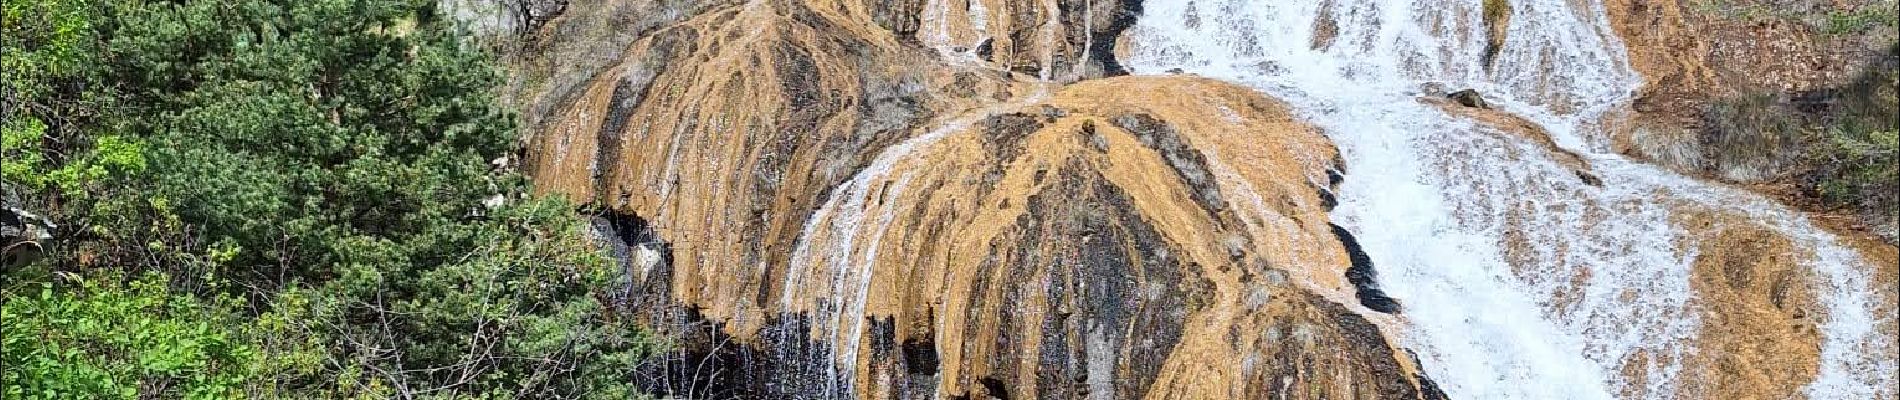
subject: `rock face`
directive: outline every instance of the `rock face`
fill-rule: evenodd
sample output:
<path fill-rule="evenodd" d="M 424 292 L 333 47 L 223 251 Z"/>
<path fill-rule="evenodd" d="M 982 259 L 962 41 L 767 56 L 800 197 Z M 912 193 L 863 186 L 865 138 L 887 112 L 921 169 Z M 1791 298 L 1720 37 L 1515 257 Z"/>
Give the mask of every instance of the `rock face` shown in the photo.
<path fill-rule="evenodd" d="M 28 264 L 42 256 L 47 246 L 53 241 L 52 231 L 55 227 L 48 221 L 34 213 L 14 206 L 8 198 L 0 207 L 0 272 L 10 272 L 14 269 Z"/>
<path fill-rule="evenodd" d="M 1686 249 L 1699 254 L 1691 269 L 1696 308 L 1701 309 L 1703 325 L 1692 345 L 1701 350 L 1687 360 L 1686 376 L 1676 395 L 1691 398 L 1737 398 L 1760 399 L 1808 398 L 1807 386 L 1820 372 L 1827 332 L 1823 331 L 1829 316 L 1825 297 L 1831 289 L 1817 270 L 1803 267 L 1797 259 L 1805 252 L 1800 245 L 1749 216 L 1679 204 L 1673 223 L 1680 229 L 1702 232 L 1705 238 Z M 1873 312 L 1893 315 L 1898 300 L 1890 283 L 1896 281 L 1893 247 L 1873 242 L 1852 243 L 1875 269 L 1868 274 L 1876 281 L 1889 282 L 1870 302 L 1877 305 Z M 1900 329 L 1890 318 L 1867 328 L 1888 333 Z"/>
<path fill-rule="evenodd" d="M 540 25 L 517 60 L 513 97 L 531 128 L 523 160 L 539 191 L 571 197 L 601 211 L 598 233 L 626 263 L 630 284 L 620 297 L 642 322 L 674 340 L 634 378 L 657 395 L 690 398 L 1026 399 L 1445 398 L 1404 345 L 1416 304 L 1385 294 L 1374 258 L 1330 216 L 1346 168 L 1332 142 L 1279 101 L 1253 89 L 1189 75 L 1130 77 L 1118 59 L 1141 3 L 1127 0 L 796 0 L 716 1 L 573 0 Z M 1419 100 L 1457 120 L 1423 147 L 1458 188 L 1486 199 L 1452 199 L 1462 224 L 1496 226 L 1512 283 L 1533 287 L 1537 311 L 1581 329 L 1634 321 L 1669 328 L 1679 325 L 1653 316 L 1699 321 L 1671 341 L 1608 357 L 1622 398 L 1792 398 L 1824 370 L 1825 279 L 1802 264 L 1818 239 L 1792 237 L 1734 210 L 1697 208 L 1699 203 L 1663 184 L 1618 185 L 1650 174 L 1560 147 L 1534 119 L 1487 107 L 1476 94 L 1449 99 L 1438 91 Z M 1774 76 L 1794 69 L 1724 60 L 1740 52 L 1700 52 L 1715 41 L 1678 1 L 1612 0 L 1605 7 L 1648 83 L 1638 101 L 1635 125 L 1680 126 L 1669 104 L 1701 104 L 1752 73 Z M 1676 265 L 1688 299 L 1661 310 L 1625 310 L 1639 294 L 1609 292 L 1592 280 L 1669 280 L 1600 266 Z M 1655 229 L 1683 233 L 1683 243 L 1637 243 L 1603 224 L 1612 215 L 1660 216 Z M 1514 8 L 1505 0 L 1481 5 L 1486 68 L 1507 41 Z M 1317 50 L 1364 38 L 1339 37 L 1348 9 L 1327 0 L 1310 45 Z M 1866 301 L 1891 315 L 1896 301 L 1891 284 Z M 1671 147 L 1632 129 L 1618 146 Z M 1788 72 L 1787 87 L 1826 84 L 1831 77 Z M 1892 247 L 1868 243 L 1866 257 L 1893 265 Z M 1661 255 L 1621 264 L 1596 262 L 1638 252 Z M 1900 274 L 1889 268 L 1873 274 L 1890 282 Z M 1521 171 L 1488 177 L 1471 171 Z"/>
<path fill-rule="evenodd" d="M 635 283 L 628 296 L 647 322 L 681 340 L 643 382 L 658 394 L 707 398 L 853 397 L 862 398 L 1442 398 L 1386 332 L 1400 304 L 1378 292 L 1373 264 L 1349 256 L 1350 233 L 1331 225 L 1326 214 L 1340 169 L 1332 145 L 1279 104 L 1247 88 L 1191 77 L 1091 79 L 1060 87 L 1059 82 L 1118 75 L 1112 40 L 1137 10 L 1134 3 L 1099 1 L 898 2 L 761 1 L 721 5 L 575 1 L 543 30 L 544 59 L 525 60 L 525 71 L 550 75 L 518 82 L 534 128 L 524 162 L 540 190 L 592 203 L 618 216 L 602 222 L 603 231 L 632 256 L 665 250 L 666 257 L 627 257 Z M 621 20 L 637 32 L 587 41 L 560 33 L 607 26 Z"/>
<path fill-rule="evenodd" d="M 1830 209 L 1816 200 L 1822 187 L 1814 171 L 1827 169 L 1814 149 L 1831 146 L 1828 131 L 1850 114 L 1865 114 L 1867 109 L 1900 109 L 1893 101 L 1894 71 L 1900 69 L 1900 25 L 1896 25 L 1893 0 L 1744 0 L 1716 3 L 1685 0 L 1607 0 L 1604 6 L 1610 25 L 1627 46 L 1631 66 L 1645 77 L 1627 124 L 1611 133 L 1608 149 L 1681 173 L 1745 185 L 1814 211 L 1827 212 L 1831 228 L 1846 235 L 1879 235 L 1889 244 L 1900 243 L 1900 218 L 1877 200 L 1854 206 L 1857 210 Z M 1857 93 L 1887 93 L 1868 97 L 1869 104 L 1850 104 Z"/>
<path fill-rule="evenodd" d="M 893 2 L 877 2 L 873 9 L 883 10 L 874 16 L 883 25 L 902 35 L 909 36 L 952 60 L 982 60 L 999 68 L 1045 79 L 1067 82 L 1083 78 L 1126 74 L 1115 58 L 1116 40 L 1141 12 L 1141 0 L 905 0 Z"/>
<path fill-rule="evenodd" d="M 1333 150 L 1314 130 L 1291 120 L 1280 106 L 1236 86 L 1189 78 L 1124 78 L 1082 82 L 1053 93 L 1048 100 L 957 125 L 935 142 L 909 150 L 897 163 L 842 187 L 817 215 L 804 244 L 795 253 L 786 298 L 810 314 L 846 323 L 861 316 L 891 315 L 896 322 L 894 343 L 921 340 L 937 343 L 940 394 L 970 393 L 984 381 L 998 381 L 1011 398 L 1220 398 L 1312 390 L 1338 397 L 1418 398 L 1421 384 L 1346 294 L 1347 254 L 1325 219 L 1321 198 Z M 861 371 L 876 371 L 877 357 L 847 357 Z M 870 354 L 879 352 L 846 338 L 832 345 Z M 866 302 L 836 310 L 822 299 L 853 298 Z"/>
<path fill-rule="evenodd" d="M 1793 266 L 1794 246 L 1789 240 L 1733 216 L 1704 212 L 1684 213 L 1678 223 L 1711 233 L 1714 240 L 1703 242 L 1695 250 L 1701 254 L 1693 270 L 1694 286 L 1708 311 L 1704 321 L 1706 327 L 1698 339 L 1701 348 L 1685 392 L 1705 398 L 1729 397 L 1797 398 L 1804 382 L 1811 381 L 1818 370 L 1821 342 L 1816 324 L 1819 307 L 1807 282 L 1815 278 Z"/>

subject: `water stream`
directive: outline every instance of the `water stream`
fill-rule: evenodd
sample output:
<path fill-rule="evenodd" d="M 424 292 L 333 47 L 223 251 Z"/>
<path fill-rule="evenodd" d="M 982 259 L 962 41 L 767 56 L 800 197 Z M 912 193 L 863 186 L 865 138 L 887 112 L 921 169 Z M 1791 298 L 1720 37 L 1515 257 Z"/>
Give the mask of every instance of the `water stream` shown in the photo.
<path fill-rule="evenodd" d="M 1348 170 L 1334 219 L 1355 232 L 1379 269 L 1385 291 L 1407 304 L 1401 344 L 1419 353 L 1425 370 L 1457 399 L 1673 399 L 1702 326 L 1701 309 L 1690 284 L 1699 236 L 1674 227 L 1680 209 L 1699 209 L 1742 214 L 1793 240 L 1824 310 L 1821 374 L 1806 390 L 1815 399 L 1893 398 L 1896 367 L 1893 333 L 1873 328 L 1890 316 L 1876 315 L 1869 263 L 1795 212 L 1757 195 L 1684 177 L 1609 154 L 1602 122 L 1623 114 L 1641 79 L 1630 70 L 1621 42 L 1608 30 L 1601 5 L 1593 1 L 1513 0 L 1504 44 L 1490 57 L 1481 1 L 1337 0 L 1322 2 L 1200 0 L 1149 3 L 1133 32 L 1128 68 L 1136 74 L 1161 74 L 1176 70 L 1248 84 L 1289 103 L 1325 130 L 1342 150 Z M 1601 185 L 1590 184 L 1543 145 L 1457 117 L 1416 99 L 1427 81 L 1477 89 L 1500 108 L 1534 121 L 1564 150 L 1580 155 Z"/>

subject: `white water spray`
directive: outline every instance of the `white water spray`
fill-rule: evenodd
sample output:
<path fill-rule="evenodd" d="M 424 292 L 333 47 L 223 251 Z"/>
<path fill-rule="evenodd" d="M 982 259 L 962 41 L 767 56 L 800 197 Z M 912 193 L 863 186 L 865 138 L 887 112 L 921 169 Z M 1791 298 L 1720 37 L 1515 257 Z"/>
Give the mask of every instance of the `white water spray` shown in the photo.
<path fill-rule="evenodd" d="M 923 6 L 918 37 L 923 43 L 937 51 L 939 55 L 950 61 L 968 63 L 981 59 L 975 52 L 983 41 L 989 38 L 988 9 L 983 0 L 927 0 Z M 958 30 L 959 26 L 965 28 L 967 32 Z"/>
<path fill-rule="evenodd" d="M 1895 394 L 1894 334 L 1873 328 L 1893 317 L 1876 315 L 1868 262 L 1796 213 L 1759 196 L 1690 179 L 1604 153 L 1608 137 L 1594 128 L 1607 115 L 1624 111 L 1638 82 L 1598 3 L 1561 0 L 1513 0 L 1506 40 L 1489 66 L 1483 62 L 1487 41 L 1480 0 L 1423 3 L 1405 0 L 1334 0 L 1326 3 L 1228 0 L 1151 2 L 1133 31 L 1130 69 L 1147 75 L 1173 69 L 1245 83 L 1290 102 L 1339 144 L 1349 170 L 1334 217 L 1355 233 L 1378 267 L 1385 290 L 1407 304 L 1405 346 L 1418 352 L 1427 371 L 1455 399 L 1673 399 L 1701 322 L 1690 279 L 1695 246 L 1701 239 L 1672 226 L 1672 206 L 1683 205 L 1746 215 L 1793 240 L 1826 308 L 1821 372 L 1807 394 L 1816 399 L 1892 398 Z M 1507 110 L 1541 124 L 1562 149 L 1582 154 L 1602 186 L 1591 185 L 1539 144 L 1453 116 L 1414 99 L 1424 81 L 1476 88 Z M 1624 376 L 1631 364 L 1644 378 Z M 1329 39 L 1321 21 L 1333 21 Z"/>

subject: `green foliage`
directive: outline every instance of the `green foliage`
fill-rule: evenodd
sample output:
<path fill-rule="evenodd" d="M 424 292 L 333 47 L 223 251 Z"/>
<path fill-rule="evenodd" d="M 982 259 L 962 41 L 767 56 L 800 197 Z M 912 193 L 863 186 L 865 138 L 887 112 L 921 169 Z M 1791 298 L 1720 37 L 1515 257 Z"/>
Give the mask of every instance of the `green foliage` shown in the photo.
<path fill-rule="evenodd" d="M 38 151 L 40 139 L 44 136 L 47 126 L 37 118 L 21 116 L 0 120 L 0 157 L 0 178 L 7 182 L 24 185 L 35 189 L 46 187 L 44 167 L 46 163 L 45 156 Z"/>
<path fill-rule="evenodd" d="M 1828 145 L 1822 155 L 1840 166 L 1837 172 L 1820 183 L 1820 190 L 1826 197 L 1840 203 L 1849 203 L 1863 201 L 1892 204 L 1893 182 L 1900 181 L 1900 169 L 1896 168 L 1895 148 L 1900 148 L 1899 134 L 1892 130 L 1866 132 L 1858 134 L 1837 131 L 1830 135 Z"/>
<path fill-rule="evenodd" d="M 1697 14 L 1746 23 L 1760 23 L 1778 21 L 1804 24 L 1818 32 L 1829 35 L 1860 35 L 1883 29 L 1890 35 L 1900 20 L 1900 11 L 1896 11 L 1894 0 L 1877 0 L 1870 3 L 1851 6 L 1839 3 L 1832 4 L 1792 5 L 1758 1 L 1712 0 L 1695 0 L 1689 4 L 1689 9 Z"/>
<path fill-rule="evenodd" d="M 71 145 L 84 139 L 72 135 L 71 125 L 89 117 L 95 104 L 77 88 L 84 86 L 86 71 L 98 62 L 92 27 L 98 12 L 93 2 L 82 0 L 6 0 L 0 7 L 0 44 L 5 44 L 6 56 L 0 60 L 0 136 L 0 181 L 37 190 L 51 186 L 55 191 L 72 192 L 80 185 L 102 178 L 110 166 L 96 159 L 68 164 L 67 159 L 85 159 L 91 156 Z M 114 146 L 119 150 L 127 150 L 126 146 Z"/>
<path fill-rule="evenodd" d="M 47 126 L 35 117 L 28 115 L 0 121 L 0 131 L 5 137 L 0 139 L 0 153 L 9 157 L 0 163 L 0 171 L 6 182 L 34 190 L 53 190 L 71 197 L 85 196 L 84 185 L 100 183 L 110 177 L 142 171 L 146 164 L 144 145 L 137 140 L 116 136 L 103 136 L 92 138 L 95 142 L 77 157 L 53 168 L 37 142 L 46 135 Z"/>
<path fill-rule="evenodd" d="M 262 360 L 256 348 L 244 342 L 246 325 L 236 312 L 236 302 L 232 298 L 200 299 L 188 293 L 173 293 L 165 288 L 166 279 L 156 274 L 125 282 L 109 278 L 81 282 L 69 290 L 57 290 L 52 283 L 39 283 L 9 291 L 9 299 L 0 309 L 0 360 L 6 367 L 0 390 L 9 399 L 96 398 L 149 398 L 156 397 L 210 399 L 241 397 L 246 384 L 253 379 Z"/>
<path fill-rule="evenodd" d="M 1819 144 L 1807 155 L 1816 169 L 1808 184 L 1829 203 L 1857 208 L 1871 215 L 1882 215 L 1890 219 L 1900 207 L 1900 140 L 1896 140 L 1900 129 L 1900 89 L 1900 72 L 1893 68 L 1900 63 L 1900 44 L 1895 44 L 1881 62 L 1870 65 L 1863 75 L 1845 87 L 1839 97 L 1838 111 L 1830 115 L 1817 140 Z"/>
<path fill-rule="evenodd" d="M 612 305 L 600 301 L 616 272 L 584 238 L 586 225 L 566 202 L 531 197 L 520 174 L 491 167 L 489 160 L 508 155 L 516 143 L 514 119 L 495 104 L 494 92 L 501 79 L 491 60 L 435 14 L 432 0 L 17 1 L 7 0 L 8 19 L 59 21 L 51 10 L 80 10 L 78 24 L 43 23 L 29 47 L 86 49 L 78 52 L 43 51 L 34 65 L 61 65 L 8 83 L 10 116 L 5 121 L 4 184 L 79 233 L 64 252 L 48 256 L 53 270 L 99 283 L 116 274 L 158 272 L 169 281 L 109 289 L 186 305 L 158 315 L 198 316 L 188 335 L 215 335 L 250 367 L 205 391 L 163 392 L 161 397 L 242 395 L 237 397 L 623 398 L 629 396 L 628 373 L 648 345 L 639 332 L 611 321 Z M 48 384 L 57 395 L 118 392 L 118 386 L 94 390 L 80 375 L 51 374 Z M 87 288 L 45 299 L 48 308 L 74 305 L 112 292 Z M 163 352 L 171 342 L 124 341 L 115 355 Z M 239 357 L 187 363 L 223 371 Z M 108 330 L 96 334 L 109 340 L 139 333 Z M 25 342 L 22 352 L 53 351 Z M 30 373 L 8 362 L 6 374 Z M 10 277 L 32 283 L 51 278 Z"/>
<path fill-rule="evenodd" d="M 1731 176 L 1736 171 L 1762 171 L 1753 175 L 1763 178 L 1790 178 L 1826 206 L 1854 209 L 1869 217 L 1891 221 L 1900 207 L 1900 140 L 1896 140 L 1900 129 L 1900 72 L 1893 67 L 1900 64 L 1900 45 L 1895 45 L 1883 57 L 1867 66 L 1863 74 L 1847 85 L 1813 95 L 1805 111 L 1775 93 L 1760 93 L 1712 103 L 1705 116 L 1707 131 L 1701 140 L 1709 166 Z"/>
<path fill-rule="evenodd" d="M 84 0 L 5 0 L 0 6 L 0 36 L 9 50 L 7 56 L 0 59 L 0 83 L 26 97 L 36 96 L 48 90 L 47 78 L 71 76 L 89 63 L 91 21 L 94 16 L 91 2 Z"/>
<path fill-rule="evenodd" d="M 1857 10 L 1830 10 L 1826 15 L 1821 27 L 1823 33 L 1839 35 L 1862 33 L 1880 27 L 1893 27 L 1900 19 L 1896 17 L 1897 11 L 1893 8 L 1894 4 L 1890 4 L 1868 6 Z"/>

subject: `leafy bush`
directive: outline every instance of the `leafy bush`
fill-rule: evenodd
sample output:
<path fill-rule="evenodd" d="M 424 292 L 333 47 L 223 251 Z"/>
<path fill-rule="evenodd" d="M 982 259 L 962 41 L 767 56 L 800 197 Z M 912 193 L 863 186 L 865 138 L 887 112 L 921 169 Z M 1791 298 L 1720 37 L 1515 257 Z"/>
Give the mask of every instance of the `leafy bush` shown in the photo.
<path fill-rule="evenodd" d="M 1896 168 L 1895 148 L 1900 147 L 1899 135 L 1893 130 L 1862 131 L 1857 133 L 1837 127 L 1830 136 L 1824 151 L 1818 152 L 1830 173 L 1819 184 L 1820 192 L 1833 201 L 1844 204 L 1866 203 L 1868 207 L 1878 208 L 1880 204 L 1894 204 L 1895 182 L 1900 180 L 1900 169 Z"/>
<path fill-rule="evenodd" d="M 78 193 L 79 186 L 103 179 L 107 168 L 130 167 L 139 162 L 137 142 L 109 135 L 100 146 L 113 152 L 107 157 L 90 153 L 94 139 L 77 133 L 77 127 L 89 122 L 101 105 L 97 92 L 86 90 L 86 76 L 98 61 L 96 42 L 93 35 L 98 12 L 97 4 L 89 1 L 61 0 L 6 0 L 0 7 L 0 42 L 5 45 L 6 57 L 0 57 L 0 182 L 33 190 L 52 188 L 55 192 Z"/>
<path fill-rule="evenodd" d="M 180 325 L 186 338 L 217 338 L 234 352 L 197 356 L 189 368 L 215 368 L 240 361 L 256 366 L 200 391 L 140 392 L 163 396 L 256 397 L 587 397 L 626 398 L 629 371 L 648 346 L 638 331 L 611 321 L 614 305 L 599 301 L 616 272 L 585 239 L 585 225 L 565 201 L 529 197 L 525 177 L 489 162 L 509 155 L 516 142 L 515 120 L 494 101 L 500 76 L 490 57 L 471 44 L 425 0 L 7 0 L 9 69 L 16 47 L 28 66 L 61 65 L 5 80 L 4 189 L 56 218 L 67 246 L 48 257 L 50 274 L 11 276 L 6 298 L 32 295 L 15 289 L 50 283 L 52 295 L 21 306 L 105 313 L 85 301 L 144 301 L 137 309 L 210 325 Z M 59 365 L 111 364 L 121 356 L 163 352 L 178 343 L 137 339 L 138 331 L 102 330 L 93 335 L 118 344 L 109 358 L 61 359 Z M 21 391 L 70 396 L 124 393 L 118 381 L 96 388 L 84 375 L 51 374 Z M 60 350 L 26 339 L 64 326 L 38 325 L 5 332 L 11 354 L 38 354 Z M 122 288 L 102 283 L 147 273 L 161 274 Z M 105 286 L 67 287 L 52 276 L 70 276 Z M 6 374 L 38 374 L 22 364 L 7 363 Z"/>
<path fill-rule="evenodd" d="M 1900 86 L 1900 44 L 1895 45 L 1880 59 L 1866 67 L 1863 74 L 1842 87 L 1808 94 L 1801 105 L 1776 93 L 1758 93 L 1712 103 L 1706 111 L 1700 145 L 1704 150 L 1702 164 L 1724 179 L 1740 181 L 1783 181 L 1795 183 L 1824 206 L 1856 210 L 1885 235 L 1893 238 L 1900 214 L 1900 139 L 1900 98 L 1895 89 Z"/>
<path fill-rule="evenodd" d="M 1900 139 L 1900 87 L 1900 43 L 1895 43 L 1882 60 L 1869 66 L 1864 74 L 1841 90 L 1836 111 L 1829 114 L 1814 151 L 1808 153 L 1809 162 L 1815 166 L 1815 173 L 1807 182 L 1810 188 L 1831 204 L 1852 207 L 1861 211 L 1879 224 L 1887 225 L 1885 233 L 1891 236 L 1900 210 Z"/>
<path fill-rule="evenodd" d="M 245 341 L 246 324 L 238 315 L 233 298 L 200 299 L 190 294 L 169 292 L 164 277 L 154 274 L 124 283 L 112 278 L 84 281 L 67 290 L 57 290 L 50 281 L 10 290 L 8 302 L 0 306 L 0 360 L 6 367 L 0 393 L 11 399 L 44 399 L 82 397 L 127 399 L 161 397 L 202 399 L 243 397 L 245 385 L 254 379 L 262 360 L 256 348 Z"/>

